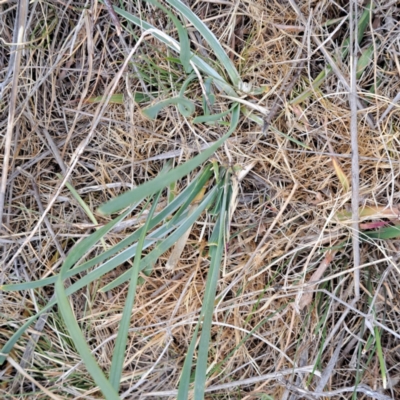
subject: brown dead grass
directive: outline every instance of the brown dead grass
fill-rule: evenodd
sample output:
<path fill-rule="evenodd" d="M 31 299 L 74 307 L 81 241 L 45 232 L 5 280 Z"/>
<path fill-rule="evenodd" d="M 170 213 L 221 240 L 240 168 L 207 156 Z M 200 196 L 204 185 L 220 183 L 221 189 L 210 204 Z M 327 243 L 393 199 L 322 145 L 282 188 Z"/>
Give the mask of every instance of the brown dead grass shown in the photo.
<path fill-rule="evenodd" d="M 393 399 L 400 398 L 399 337 L 384 329 L 380 330 L 388 380 L 384 391 L 376 351 L 369 350 L 357 357 L 371 334 L 363 316 L 368 313 L 368 295 L 373 296 L 377 321 L 392 331 L 399 333 L 399 240 L 363 242 L 361 252 L 361 282 L 361 300 L 340 320 L 353 297 L 352 253 L 350 225 L 336 222 L 334 213 L 349 207 L 351 194 L 343 190 L 332 163 L 332 148 L 346 177 L 351 177 L 350 115 L 347 92 L 333 73 L 315 94 L 294 109 L 289 101 L 305 90 L 327 62 L 309 38 L 303 55 L 309 59 L 289 98 L 285 100 L 271 126 L 305 143 L 309 149 L 302 148 L 270 130 L 263 136 L 260 127 L 245 119 L 226 144 L 234 164 L 257 163 L 240 185 L 239 203 L 230 226 L 232 236 L 219 282 L 208 365 L 215 367 L 208 380 L 208 386 L 226 385 L 206 395 L 211 399 L 261 399 L 264 393 L 278 399 L 312 398 L 320 379 L 307 373 L 281 376 L 278 371 L 316 364 L 316 371 L 328 371 L 329 378 L 324 388 L 326 398 L 352 398 L 352 392 L 337 392 L 353 386 L 357 377 L 376 394 L 357 393 L 358 400 L 385 394 Z M 38 219 L 60 183 L 55 173 L 65 173 L 80 143 L 88 136 L 97 105 L 82 100 L 103 94 L 125 57 L 106 11 L 99 5 L 83 11 L 84 2 L 51 0 L 29 4 L 27 44 L 21 61 L 11 153 L 7 187 L 0 244 L 2 248 L 2 283 L 39 279 L 56 271 L 75 241 L 92 233 L 94 226 L 66 188 L 62 190 L 47 216 L 48 222 L 36 229 Z M 130 399 L 173 397 L 202 302 L 208 259 L 202 256 L 206 241 L 200 239 L 206 216 L 194 226 L 181 261 L 174 272 L 165 271 L 166 253 L 137 291 L 121 391 Z M 106 200 L 156 176 L 163 166 L 162 154 L 179 149 L 175 164 L 185 160 L 204 142 L 214 141 L 219 134 L 207 127 L 193 126 L 170 107 L 154 123 L 146 120 L 127 94 L 123 105 L 110 105 L 72 171 L 71 182 L 93 211 Z M 218 0 L 189 3 L 230 52 L 244 81 L 270 87 L 264 96 L 253 99 L 266 108 L 272 107 L 283 80 L 300 61 L 293 59 L 302 40 L 301 24 L 288 2 L 247 0 L 239 3 Z M 360 205 L 397 208 L 399 194 L 399 112 L 398 107 L 375 129 L 368 126 L 363 112 L 359 112 Z M 56 308 L 49 316 L 25 372 L 54 394 L 66 398 L 102 398 L 78 357 Z M 377 0 L 373 31 L 368 27 L 362 46 L 375 42 L 375 57 L 357 83 L 363 99 L 374 80 L 381 80 L 378 91 L 369 98 L 368 112 L 377 120 L 400 90 L 399 7 Z M 115 337 L 126 294 L 125 285 L 105 295 L 97 291 L 129 266 L 124 264 L 119 269 L 71 298 L 77 317 L 101 367 L 108 372 Z M 30 292 L 2 293 L 0 341 L 5 342 L 24 318 L 52 297 L 52 288 Z M 326 34 L 325 21 L 345 16 L 348 2 L 300 1 L 299 6 L 307 19 L 312 11 L 311 23 L 315 33 Z M 17 372 L 9 363 L 3 366 L 0 390 L 5 398 L 44 399 L 48 396 L 27 380 L 16 380 Z M 312 303 L 299 313 L 295 305 L 303 286 L 325 258 L 324 250 L 342 243 L 324 275 L 326 282 L 318 286 Z M 16 13 L 14 3 L 0 3 L 1 36 L 0 75 L 5 78 L 10 55 L 9 50 Z M 151 38 L 142 45 L 140 58 L 147 57 L 166 72 L 181 74 L 165 58 L 166 50 Z M 159 28 L 170 32 L 173 28 L 162 13 L 143 3 L 128 2 L 132 13 L 140 11 Z M 126 81 L 121 78 L 117 93 L 142 91 L 140 82 L 131 73 Z M 9 84 L 0 103 L 2 147 L 7 126 Z M 334 56 L 339 55 L 338 46 L 348 33 L 347 23 L 325 47 Z M 25 334 L 10 356 L 19 363 L 29 340 Z M 136 227 L 134 220 L 130 227 L 107 236 L 108 243 L 115 244 Z M 275 226 L 249 266 L 248 260 L 273 222 Z M 337 346 L 342 347 L 333 368 L 327 368 Z M 230 162 L 223 148 L 216 155 L 222 164 Z M 165 98 L 176 89 L 163 79 Z M 277 216 L 297 183 L 292 199 L 276 221 Z M 226 110 L 225 99 L 219 98 L 216 108 Z M 349 77 L 347 61 L 337 65 Z M 129 49 L 135 44 L 132 36 L 125 34 Z M 35 235 L 21 248 L 23 241 L 36 228 Z M 6 264 L 18 250 L 19 254 L 11 266 Z M 35 197 L 32 178 L 40 195 Z M 145 375 L 138 388 L 133 386 Z"/>

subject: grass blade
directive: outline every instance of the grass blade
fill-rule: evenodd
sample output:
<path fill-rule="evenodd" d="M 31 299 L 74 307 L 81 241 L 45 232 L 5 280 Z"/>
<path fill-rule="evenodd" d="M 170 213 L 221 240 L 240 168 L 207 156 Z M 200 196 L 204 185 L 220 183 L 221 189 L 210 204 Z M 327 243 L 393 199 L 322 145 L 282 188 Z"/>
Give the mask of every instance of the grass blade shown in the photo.
<path fill-rule="evenodd" d="M 58 303 L 59 309 L 63 317 L 66 326 L 70 334 L 75 346 L 81 357 L 88 371 L 105 396 L 106 400 L 116 400 L 120 398 L 118 394 L 107 379 L 98 365 L 89 348 L 76 320 L 63 286 L 63 275 L 61 272 L 60 276 L 55 285 L 56 295 Z"/>
<path fill-rule="evenodd" d="M 183 116 L 188 117 L 192 115 L 195 111 L 195 107 L 194 103 L 185 97 L 177 96 L 160 101 L 153 105 L 146 107 L 142 110 L 143 114 L 148 118 L 153 120 L 157 118 L 158 113 L 164 108 L 172 104 L 178 105 L 180 111 Z"/>
<path fill-rule="evenodd" d="M 76 200 L 82 208 L 94 225 L 98 225 L 98 222 L 90 209 L 87 205 L 73 186 L 67 181 L 66 184 L 67 187 L 70 191 L 72 195 Z M 106 250 L 107 248 L 104 238 L 100 238 L 101 241 L 104 249 Z M 61 174 L 57 174 L 57 175 L 61 181 L 64 177 Z M 100 228 L 96 228 L 97 231 Z"/>
<path fill-rule="evenodd" d="M 181 1 L 177 0 L 165 0 L 183 15 L 198 31 L 204 38 L 208 44 L 213 50 L 221 65 L 225 67 L 229 75 L 231 80 L 235 87 L 239 87 L 241 81 L 240 76 L 228 55 L 226 53 L 216 37 L 196 14 L 195 14 L 185 5 Z"/>
<path fill-rule="evenodd" d="M 372 231 L 362 232 L 362 237 L 366 237 L 370 239 L 393 239 L 399 237 L 400 237 L 400 225 L 394 225 L 396 226 L 391 226 L 379 229 L 380 230 Z"/>
<path fill-rule="evenodd" d="M 203 123 L 212 123 L 218 121 L 222 118 L 229 114 L 232 110 L 229 110 L 221 113 L 209 115 L 204 115 L 194 118 L 193 121 L 194 124 Z"/>
<path fill-rule="evenodd" d="M 154 0 L 145 0 L 148 2 L 156 6 L 161 9 L 170 17 L 177 29 L 180 43 L 181 50 L 180 55 L 180 60 L 184 68 L 186 73 L 190 73 L 194 70 L 190 64 L 191 54 L 190 48 L 190 44 L 187 31 L 180 22 L 176 16 L 165 7 L 161 4 Z"/>
<path fill-rule="evenodd" d="M 196 345 L 201 320 L 200 319 L 194 331 L 190 345 L 186 353 L 186 355 L 179 384 L 178 391 L 177 400 L 188 400 L 188 394 L 190 385 L 192 364 L 193 360 L 193 356 Z"/>
<path fill-rule="evenodd" d="M 145 237 L 148 232 L 150 220 L 153 216 L 161 194 L 161 190 L 154 200 L 152 206 L 141 234 L 137 245 L 137 249 L 133 265 L 131 269 L 130 283 L 119 327 L 115 346 L 112 361 L 109 379 L 112 386 L 117 392 L 119 391 L 121 376 L 122 376 L 123 366 L 125 358 L 125 354 L 131 315 L 135 297 L 140 264 Z"/>
<path fill-rule="evenodd" d="M 372 44 L 366 49 L 365 49 L 358 60 L 356 70 L 356 75 L 357 79 L 361 78 L 362 75 L 365 70 L 371 63 L 372 58 L 374 53 L 374 45 Z"/>
<path fill-rule="evenodd" d="M 141 262 L 140 269 L 142 269 L 156 261 L 159 257 L 176 243 L 179 239 L 191 226 L 199 217 L 203 212 L 213 201 L 217 194 L 218 187 L 216 187 L 210 191 L 196 209 L 195 208 L 189 216 L 188 212 L 184 221 L 172 234 L 157 245 Z M 122 274 L 99 291 L 105 292 L 113 289 L 128 280 L 130 275 L 130 269 Z"/>
<path fill-rule="evenodd" d="M 169 47 L 175 51 L 178 51 L 176 46 L 180 46 L 174 39 L 169 36 L 167 41 L 164 33 L 145 21 L 144 21 L 137 17 L 124 10 L 114 6 L 114 10 L 120 15 L 130 22 L 134 24 L 144 30 L 150 30 L 154 31 L 153 35 L 159 40 Z M 234 90 L 224 79 L 219 73 L 208 64 L 199 57 L 190 52 L 191 61 L 202 71 L 206 74 L 213 78 L 213 81 L 216 86 L 227 94 L 233 97 L 239 97 Z"/>
<path fill-rule="evenodd" d="M 228 173 L 225 178 L 225 184 L 223 200 L 221 206 L 217 223 L 214 228 L 213 233 L 210 239 L 210 259 L 211 257 L 210 267 L 207 278 L 206 286 L 202 309 L 203 321 L 199 345 L 199 353 L 197 362 L 194 386 L 194 400 L 203 400 L 205 387 L 209 344 L 211 334 L 212 318 L 214 310 L 214 305 L 219 274 L 222 258 L 225 246 L 225 235 L 227 208 L 230 202 L 228 198 L 229 188 L 229 181 L 230 177 Z"/>

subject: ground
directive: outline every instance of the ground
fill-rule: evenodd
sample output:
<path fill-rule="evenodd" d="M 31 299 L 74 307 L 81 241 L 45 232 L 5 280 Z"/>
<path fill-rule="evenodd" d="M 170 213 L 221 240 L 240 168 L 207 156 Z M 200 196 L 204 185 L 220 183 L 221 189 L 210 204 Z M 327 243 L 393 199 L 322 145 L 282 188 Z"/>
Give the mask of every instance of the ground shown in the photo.
<path fill-rule="evenodd" d="M 397 96 L 400 92 L 400 4 L 396 1 L 229 0 L 185 1 L 121 1 L 115 15 L 105 1 L 0 1 L 0 111 L 1 175 L 0 194 L 1 396 L 6 399 L 108 399 L 119 398 L 132 399 L 400 399 L 399 206 L 400 116 Z"/>

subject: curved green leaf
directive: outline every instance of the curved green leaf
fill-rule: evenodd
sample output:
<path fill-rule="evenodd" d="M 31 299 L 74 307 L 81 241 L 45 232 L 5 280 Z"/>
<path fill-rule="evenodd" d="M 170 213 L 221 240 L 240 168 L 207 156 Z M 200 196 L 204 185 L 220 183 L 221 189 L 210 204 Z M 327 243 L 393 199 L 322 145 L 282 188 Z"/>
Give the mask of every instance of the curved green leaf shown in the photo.
<path fill-rule="evenodd" d="M 197 15 L 192 12 L 188 7 L 178 0 L 166 0 L 169 4 L 179 11 L 193 25 L 204 38 L 207 43 L 211 48 L 214 52 L 221 64 L 227 71 L 234 86 L 239 87 L 241 80 L 240 76 L 236 69 L 231 60 L 216 37 Z"/>
<path fill-rule="evenodd" d="M 400 237 L 400 225 L 396 225 L 394 226 L 390 226 L 379 229 L 380 230 L 362 232 L 362 234 L 361 235 L 371 239 L 393 239 L 399 237 Z"/>
<path fill-rule="evenodd" d="M 216 114 L 204 115 L 194 118 L 193 121 L 194 124 L 201 123 L 210 123 L 215 122 L 219 120 L 229 114 L 233 110 L 229 110 L 224 112 Z"/>
<path fill-rule="evenodd" d="M 147 117 L 151 119 L 156 119 L 158 114 L 161 110 L 167 106 L 172 104 L 181 106 L 180 109 L 181 113 L 186 117 L 188 117 L 194 113 L 195 107 L 194 103 L 187 99 L 183 97 L 177 96 L 157 102 L 157 103 L 147 107 L 142 110 L 143 114 Z"/>
<path fill-rule="evenodd" d="M 190 50 L 190 44 L 187 31 L 180 22 L 176 16 L 165 7 L 161 4 L 155 0 L 145 0 L 148 2 L 163 10 L 166 14 L 170 17 L 177 29 L 180 43 L 180 60 L 184 68 L 186 73 L 190 73 L 194 70 L 190 64 L 191 55 L 192 54 Z"/>
<path fill-rule="evenodd" d="M 131 269 L 130 283 L 123 310 L 122 317 L 120 322 L 114 350 L 113 354 L 109 379 L 111 384 L 115 391 L 119 391 L 125 356 L 131 316 L 135 297 L 140 264 L 144 242 L 149 229 L 149 223 L 153 216 L 161 194 L 161 190 L 154 200 L 148 216 L 139 239 L 133 265 Z"/>

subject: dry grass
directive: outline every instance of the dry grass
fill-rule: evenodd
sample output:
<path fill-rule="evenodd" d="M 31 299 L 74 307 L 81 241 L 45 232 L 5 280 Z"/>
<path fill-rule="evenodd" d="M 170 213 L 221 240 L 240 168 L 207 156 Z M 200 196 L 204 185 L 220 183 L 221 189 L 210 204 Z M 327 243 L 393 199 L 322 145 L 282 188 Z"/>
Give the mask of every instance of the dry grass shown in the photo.
<path fill-rule="evenodd" d="M 297 1 L 309 25 L 305 29 L 289 2 L 252 0 L 237 2 L 212 0 L 189 3 L 229 52 L 244 81 L 269 88 L 264 95 L 246 97 L 271 110 L 285 80 L 302 62 L 295 57 L 305 35 L 303 57 L 306 61 L 294 87 L 271 122 L 271 128 L 263 135 L 260 126 L 243 117 L 238 129 L 216 155 L 221 164 L 255 165 L 241 183 L 238 205 L 232 219 L 230 236 L 218 283 L 209 359 L 207 399 L 343 399 L 400 399 L 399 244 L 397 239 L 362 241 L 360 251 L 360 298 L 355 304 L 351 220 L 339 222 L 335 215 L 339 210 L 350 210 L 351 191 L 346 191 L 337 174 L 341 171 L 351 182 L 351 116 L 347 90 L 334 72 L 300 105 L 292 102 L 328 63 L 313 41 L 311 31 L 324 41 L 339 23 L 326 27 L 326 21 L 348 15 L 348 1 Z M 2 170 L 7 176 L 0 243 L 2 284 L 40 279 L 54 274 L 75 242 L 89 235 L 95 227 L 66 187 L 54 198 L 61 181 L 56 174 L 71 171 L 70 180 L 91 210 L 133 186 L 157 176 L 164 163 L 164 155 L 174 151 L 175 165 L 191 157 L 204 142 L 214 142 L 221 134 L 213 127 L 192 124 L 169 106 L 156 121 L 148 121 L 128 95 L 144 89 L 132 69 L 125 79 L 121 79 L 115 93 L 125 93 L 123 104 L 110 104 L 91 133 L 98 104 L 87 103 L 88 98 L 108 95 L 105 91 L 126 57 L 105 8 L 85 2 L 53 0 L 29 4 L 26 42 L 20 63 L 8 168 Z M 204 254 L 210 219 L 205 215 L 193 228 L 179 264 L 173 273 L 165 268 L 169 253 L 162 256 L 137 291 L 121 391 L 128 398 L 174 398 L 183 364 L 201 306 L 209 262 Z M 372 128 L 367 120 L 368 116 L 377 122 L 400 90 L 400 10 L 395 2 L 377 0 L 361 46 L 363 50 L 374 43 L 373 57 L 357 83 L 357 89 L 366 109 L 358 112 L 359 206 L 385 207 L 398 214 L 399 139 L 400 129 L 398 105 Z M 103 397 L 82 364 L 56 306 L 41 328 L 32 356 L 25 364 L 21 359 L 31 340 L 25 334 L 10 355 L 31 378 L 59 398 L 95 399 Z M 124 285 L 105 294 L 97 291 L 129 267 L 128 263 L 71 297 L 71 304 L 100 366 L 108 371 L 126 294 Z M 168 57 L 176 56 L 151 38 L 146 39 L 136 57 L 137 68 L 150 77 L 144 83 L 164 99 L 177 93 L 185 74 Z M 53 295 L 52 287 L 31 291 L 2 292 L 0 342 L 5 343 L 22 320 L 42 307 Z M 26 378 L 8 361 L 2 366 L 0 390 L 3 398 L 48 399 L 50 395 Z M 6 78 L 16 14 L 16 4 L 0 2 L 0 79 Z M 350 83 L 349 61 L 340 59 L 339 45 L 350 32 L 348 21 L 323 45 Z M 133 13 L 140 13 L 160 29 L 173 34 L 173 27 L 164 14 L 145 3 L 134 1 L 125 6 Z M 7 85 L 0 100 L 1 166 L 5 163 L 8 119 L 12 85 Z M 107 243 L 115 244 L 138 226 L 134 215 L 130 224 L 107 235 Z M 305 286 L 322 262 L 327 265 L 319 286 Z M 131 34 L 124 33 L 129 50 L 141 32 L 130 26 Z M 228 110 L 227 100 L 218 96 L 214 112 Z M 315 292 L 309 303 L 303 304 L 300 297 L 307 289 Z M 305 149 L 277 133 L 276 129 L 307 145 Z M 200 42 L 192 47 L 201 54 L 211 54 Z M 50 203 L 47 220 L 37 223 Z M 379 361 L 380 344 L 386 370 Z M 364 216 L 363 224 L 378 219 Z M 100 226 L 108 221 L 96 215 Z M 334 169 L 333 155 L 341 166 Z M 380 326 L 370 322 L 372 314 Z M 305 370 L 293 373 L 294 366 Z"/>

